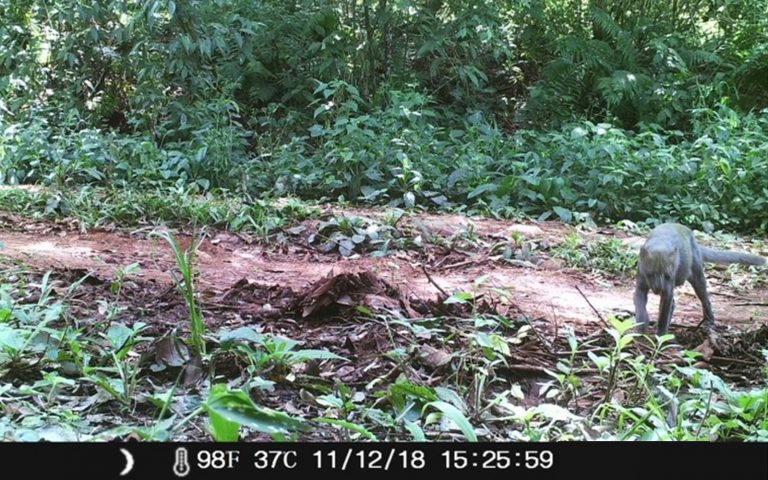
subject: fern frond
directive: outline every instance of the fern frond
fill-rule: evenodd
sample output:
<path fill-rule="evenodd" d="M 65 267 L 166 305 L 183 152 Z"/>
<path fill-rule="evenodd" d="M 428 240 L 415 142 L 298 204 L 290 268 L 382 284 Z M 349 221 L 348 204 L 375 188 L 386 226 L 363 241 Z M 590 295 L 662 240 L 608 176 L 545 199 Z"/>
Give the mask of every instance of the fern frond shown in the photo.
<path fill-rule="evenodd" d="M 602 32 L 606 34 L 609 39 L 617 42 L 620 37 L 626 33 L 624 31 L 620 26 L 616 24 L 612 17 L 606 12 L 598 7 L 592 6 L 590 9 L 590 17 L 592 21 Z"/>

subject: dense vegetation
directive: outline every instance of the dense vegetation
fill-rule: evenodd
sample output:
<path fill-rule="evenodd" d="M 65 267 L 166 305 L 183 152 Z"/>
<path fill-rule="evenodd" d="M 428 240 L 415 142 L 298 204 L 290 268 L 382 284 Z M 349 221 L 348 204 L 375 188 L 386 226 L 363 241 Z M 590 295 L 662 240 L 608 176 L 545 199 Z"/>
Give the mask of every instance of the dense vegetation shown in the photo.
<path fill-rule="evenodd" d="M 688 0 L 661 2 L 558 0 L 477 2 L 462 0 L 233 1 L 1 1 L 0 37 L 0 183 L 39 182 L 67 188 L 80 185 L 228 192 L 250 198 L 291 193 L 309 197 L 427 207 L 467 207 L 501 216 L 555 214 L 567 221 L 587 215 L 604 220 L 657 221 L 675 217 L 688 224 L 765 231 L 768 176 L 768 1 Z"/>

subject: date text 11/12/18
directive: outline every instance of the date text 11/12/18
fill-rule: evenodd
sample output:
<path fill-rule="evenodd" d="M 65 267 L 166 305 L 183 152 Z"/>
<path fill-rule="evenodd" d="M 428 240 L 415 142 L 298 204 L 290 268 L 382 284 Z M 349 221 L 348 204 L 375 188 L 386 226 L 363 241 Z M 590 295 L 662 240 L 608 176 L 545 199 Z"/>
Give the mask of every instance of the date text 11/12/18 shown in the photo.
<path fill-rule="evenodd" d="M 418 470 L 438 466 L 429 464 L 429 457 L 424 451 L 417 449 L 400 450 L 394 449 L 385 450 L 371 449 L 360 450 L 352 449 L 314 451 L 315 467 L 320 470 L 339 470 L 344 471 L 352 469 L 372 470 L 379 469 L 387 471 L 393 469 Z M 554 466 L 554 453 L 549 450 L 534 450 L 516 451 L 501 449 L 475 450 L 447 449 L 441 453 L 441 467 L 447 470 L 478 469 L 484 470 L 495 469 L 509 469 L 546 470 Z"/>

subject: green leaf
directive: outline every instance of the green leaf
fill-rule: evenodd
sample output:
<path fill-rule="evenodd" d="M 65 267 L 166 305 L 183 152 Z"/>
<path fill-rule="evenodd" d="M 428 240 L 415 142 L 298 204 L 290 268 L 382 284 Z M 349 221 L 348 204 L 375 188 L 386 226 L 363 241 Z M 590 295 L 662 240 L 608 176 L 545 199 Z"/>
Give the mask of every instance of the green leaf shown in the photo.
<path fill-rule="evenodd" d="M 347 360 L 347 359 L 327 350 L 311 349 L 305 350 L 300 350 L 289 354 L 291 358 L 295 361 L 318 360 L 325 360 L 329 359 L 334 360 Z"/>
<path fill-rule="evenodd" d="M 478 332 L 473 335 L 476 342 L 480 347 L 489 348 L 506 356 L 511 354 L 507 341 L 501 336 L 484 332 Z"/>
<path fill-rule="evenodd" d="M 454 390 L 444 387 L 437 386 L 439 387 L 435 387 L 435 392 L 440 399 L 449 403 L 461 410 L 465 410 L 466 406 L 463 400 Z"/>
<path fill-rule="evenodd" d="M 559 405 L 549 404 L 541 404 L 534 408 L 539 414 L 551 420 L 564 421 L 575 421 L 580 419 L 580 418 Z"/>
<path fill-rule="evenodd" d="M 499 187 L 495 184 L 484 184 L 477 187 L 468 194 L 467 197 L 469 199 L 479 196 L 487 192 L 494 192 Z"/>
<path fill-rule="evenodd" d="M 315 400 L 319 405 L 327 407 L 337 408 L 341 408 L 345 405 L 342 399 L 335 395 L 328 394 L 326 395 L 321 395 L 316 397 Z"/>
<path fill-rule="evenodd" d="M 401 383 L 396 383 L 389 386 L 389 394 L 395 394 L 408 395 L 427 401 L 436 401 L 438 398 L 432 390 L 427 387 L 420 386 L 405 382 Z"/>
<path fill-rule="evenodd" d="M 121 323 L 113 323 L 108 329 L 106 334 L 112 348 L 116 350 L 122 348 L 127 343 L 134 333 L 132 329 Z"/>
<path fill-rule="evenodd" d="M 23 347 L 24 343 L 24 339 L 19 330 L 14 329 L 5 325 L 0 325 L 0 349 L 8 349 L 12 351 L 17 351 Z"/>
<path fill-rule="evenodd" d="M 443 303 L 446 304 L 465 304 L 473 299 L 473 294 L 466 292 L 459 292 L 446 299 Z"/>
<path fill-rule="evenodd" d="M 207 154 L 208 150 L 208 146 L 201 146 L 196 153 L 196 161 L 198 162 L 202 162 L 205 158 Z"/>
<path fill-rule="evenodd" d="M 239 438 L 239 433 L 240 425 L 236 422 L 228 420 L 222 415 L 214 411 L 208 411 L 211 431 L 214 440 L 221 442 L 236 442 Z"/>
<path fill-rule="evenodd" d="M 245 343 L 250 342 L 259 343 L 263 341 L 264 336 L 249 327 L 240 327 L 231 331 L 219 331 L 219 343 L 223 345 L 233 343 Z"/>
<path fill-rule="evenodd" d="M 91 167 L 90 167 L 86 169 L 85 170 L 91 178 L 98 180 L 102 180 L 105 176 L 95 168 Z"/>
<path fill-rule="evenodd" d="M 411 192 L 406 192 L 403 196 L 403 198 L 404 204 L 406 208 L 412 208 L 416 205 L 416 200 L 415 195 Z"/>
<path fill-rule="evenodd" d="M 240 426 L 246 426 L 259 432 L 271 434 L 284 433 L 289 433 L 293 431 L 302 431 L 307 429 L 307 425 L 303 420 L 292 417 L 284 413 L 256 405 L 245 392 L 238 390 L 230 390 L 224 385 L 219 384 L 213 386 L 207 400 L 203 403 L 202 407 L 208 414 L 221 417 L 216 419 L 217 423 L 224 421 L 232 422 Z M 220 423 L 225 430 L 221 433 L 229 432 L 225 424 Z"/>
<path fill-rule="evenodd" d="M 430 406 L 439 410 L 448 418 L 455 423 L 462 432 L 467 440 L 471 442 L 477 442 L 477 437 L 473 427 L 463 413 L 454 406 L 446 402 L 440 401 L 429 402 L 426 407 Z"/>
<path fill-rule="evenodd" d="M 314 138 L 323 135 L 325 131 L 323 127 L 318 124 L 314 124 L 316 125 L 312 125 L 309 129 L 310 136 Z"/>
<path fill-rule="evenodd" d="M 571 222 L 573 217 L 571 211 L 567 209 L 558 206 L 554 206 L 552 209 L 558 216 L 563 222 L 569 223 Z"/>
<path fill-rule="evenodd" d="M 334 419 L 325 417 L 321 417 L 314 420 L 319 423 L 335 425 L 346 429 L 353 432 L 361 435 L 365 438 L 372 441 L 378 441 L 378 438 L 364 427 L 364 426 L 356 424 L 344 420 Z"/>
<path fill-rule="evenodd" d="M 588 133 L 584 128 L 580 127 L 576 127 L 572 129 L 570 136 L 571 139 L 574 140 L 581 138 L 587 135 Z"/>
<path fill-rule="evenodd" d="M 619 350 L 622 350 L 628 346 L 634 339 L 634 335 L 630 334 L 621 337 L 618 346 Z"/>
<path fill-rule="evenodd" d="M 405 418 L 404 423 L 405 427 L 409 432 L 413 438 L 413 441 L 418 442 L 426 442 L 426 437 L 421 427 L 417 424 L 406 419 Z"/>

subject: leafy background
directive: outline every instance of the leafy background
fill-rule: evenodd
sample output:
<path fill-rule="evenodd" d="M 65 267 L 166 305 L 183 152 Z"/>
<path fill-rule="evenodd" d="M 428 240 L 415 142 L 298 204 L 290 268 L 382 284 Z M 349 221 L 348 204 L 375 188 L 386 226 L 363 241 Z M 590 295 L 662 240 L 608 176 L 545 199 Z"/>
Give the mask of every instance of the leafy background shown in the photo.
<path fill-rule="evenodd" d="M 503 216 L 553 214 L 565 220 L 588 216 L 607 221 L 624 219 L 653 222 L 674 219 L 696 226 L 765 231 L 768 176 L 766 130 L 768 98 L 768 2 L 723 0 L 658 2 L 559 0 L 478 2 L 454 0 L 242 1 L 1 1 L 0 37 L 0 183 L 38 182 L 56 186 L 93 185 L 227 192 L 255 197 L 293 193 L 307 197 L 409 206 L 467 208 Z"/>

